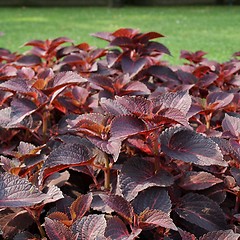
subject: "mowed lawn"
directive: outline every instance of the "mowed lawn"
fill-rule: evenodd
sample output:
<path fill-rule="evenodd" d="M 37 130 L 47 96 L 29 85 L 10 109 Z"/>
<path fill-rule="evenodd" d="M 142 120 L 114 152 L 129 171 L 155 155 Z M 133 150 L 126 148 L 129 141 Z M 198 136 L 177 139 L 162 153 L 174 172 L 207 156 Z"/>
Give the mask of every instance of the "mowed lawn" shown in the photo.
<path fill-rule="evenodd" d="M 50 39 L 63 36 L 73 39 L 75 43 L 87 42 L 91 45 L 99 47 L 104 47 L 107 43 L 90 36 L 91 33 L 102 31 L 113 31 L 123 27 L 134 28 L 138 28 L 143 32 L 152 31 L 156 31 L 161 33 L 167 37 L 158 40 L 169 48 L 173 56 L 168 60 L 173 64 L 179 64 L 179 54 L 181 49 L 193 51 L 202 50 L 207 52 L 210 59 L 222 62 L 229 60 L 233 52 L 240 51 L 240 6 L 224 6 L 220 7 L 210 6 L 198 6 L 196 7 L 127 7 L 115 9 L 100 7 L 50 8 L 0 8 L 0 32 L 4 32 L 0 39 L 0 47 L 9 49 L 12 51 L 19 51 L 23 52 L 29 49 L 28 47 L 20 48 L 25 42 L 34 39 Z"/>

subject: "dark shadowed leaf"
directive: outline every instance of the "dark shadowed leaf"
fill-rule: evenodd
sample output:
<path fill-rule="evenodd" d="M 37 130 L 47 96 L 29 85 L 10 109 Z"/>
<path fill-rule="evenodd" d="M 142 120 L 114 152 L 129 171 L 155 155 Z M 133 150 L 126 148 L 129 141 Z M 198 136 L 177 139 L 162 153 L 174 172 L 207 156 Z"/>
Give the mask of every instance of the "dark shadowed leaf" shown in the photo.
<path fill-rule="evenodd" d="M 232 175 L 236 181 L 238 185 L 239 187 L 240 185 L 240 169 L 236 168 L 237 167 L 232 167 L 230 171 Z"/>
<path fill-rule="evenodd" d="M 137 74 L 142 70 L 146 63 L 146 59 L 144 58 L 139 58 L 138 60 L 134 61 L 128 56 L 125 55 L 122 57 L 121 64 L 123 72 L 124 73 L 128 73 L 130 76 L 131 77 Z"/>
<path fill-rule="evenodd" d="M 72 227 L 74 233 L 78 233 L 79 234 L 77 239 L 80 240 L 88 240 L 99 239 L 103 239 L 105 238 L 104 235 L 106 227 L 106 221 L 103 215 L 92 214 L 84 217 L 80 220 L 77 220 Z"/>
<path fill-rule="evenodd" d="M 240 138 L 240 118 L 234 117 L 227 114 L 225 114 L 225 116 L 222 122 L 222 125 L 223 131 L 231 134 L 232 137 Z M 227 133 L 223 133 L 225 134 Z"/>
<path fill-rule="evenodd" d="M 45 217 L 45 230 L 50 240 L 76 240 L 77 238 L 77 234 L 75 234 L 65 225 L 59 221 L 50 219 L 50 218 Z"/>
<path fill-rule="evenodd" d="M 139 224 L 140 228 L 145 229 L 149 229 L 157 227 L 161 227 L 174 230 L 177 231 L 177 228 L 168 214 L 160 210 L 153 209 L 149 210 L 148 209 L 139 214 Z"/>
<path fill-rule="evenodd" d="M 111 40 L 110 46 L 118 46 L 122 48 L 130 48 L 134 46 L 135 45 L 132 40 L 133 39 L 131 39 L 127 37 L 116 37 L 112 42 Z"/>
<path fill-rule="evenodd" d="M 207 197 L 204 196 L 199 194 L 193 193 L 189 193 L 182 197 L 180 205 L 175 209 L 175 210 L 180 217 L 196 225 L 209 231 L 214 231 L 219 230 L 226 229 L 226 221 L 225 216 L 222 210 L 217 203 Z"/>
<path fill-rule="evenodd" d="M 90 209 L 91 203 L 93 198 L 91 193 L 89 193 L 85 195 L 80 195 L 72 204 L 70 208 L 70 212 L 71 212 L 72 219 L 79 219 L 83 217 L 86 212 Z"/>
<path fill-rule="evenodd" d="M 171 202 L 170 198 L 167 191 L 165 189 L 158 187 L 151 187 L 139 193 L 137 197 L 133 200 L 132 204 L 135 213 L 139 214 L 145 210 L 148 209 L 152 210 L 155 209 L 160 210 L 168 214 L 170 214 L 172 205 Z"/>
<path fill-rule="evenodd" d="M 105 203 L 117 213 L 124 218 L 129 222 L 131 223 L 132 222 L 133 214 L 133 209 L 131 205 L 127 200 L 120 196 L 116 195 L 112 195 L 108 196 L 104 195 L 99 196 L 102 198 Z"/>
<path fill-rule="evenodd" d="M 171 54 L 168 48 L 162 44 L 158 42 L 149 42 L 147 45 L 147 52 L 150 53 L 155 52 L 164 53 L 166 54 L 171 55 Z"/>
<path fill-rule="evenodd" d="M 25 232 L 18 233 L 18 234 L 14 236 L 13 240 L 39 240 L 41 239 L 37 237 L 30 233 L 31 232 L 23 231 Z"/>
<path fill-rule="evenodd" d="M 232 232 L 234 231 L 232 230 L 224 230 L 226 231 L 221 230 L 219 231 L 210 232 L 206 234 L 199 238 L 199 240 L 238 240 L 240 236 L 240 234 Z"/>
<path fill-rule="evenodd" d="M 129 201 L 134 199 L 140 191 L 154 186 L 165 187 L 169 186 L 173 184 L 173 178 L 171 174 L 163 170 L 155 171 L 154 163 L 150 161 L 139 158 L 128 159 L 124 164 L 121 171 L 120 180 L 120 187 L 125 198 Z"/>
<path fill-rule="evenodd" d="M 222 180 L 207 172 L 197 172 L 192 171 L 188 172 L 185 172 L 184 176 L 181 179 L 179 183 L 180 187 L 181 187 L 187 190 L 200 190 L 208 188 L 212 186 L 221 182 L 222 182 Z"/>
<path fill-rule="evenodd" d="M 183 240 L 197 240 L 195 236 L 193 235 L 195 234 L 192 234 L 179 228 L 178 227 L 178 231 L 182 239 Z"/>
<path fill-rule="evenodd" d="M 203 135 L 189 129 L 182 127 L 172 127 L 174 128 L 169 128 L 162 133 L 160 137 L 160 140 L 162 151 L 172 158 L 192 163 L 199 165 L 207 165 L 207 166 L 211 165 L 228 166 L 228 164 L 224 161 L 223 156 L 217 144 L 209 138 L 208 138 Z"/>
<path fill-rule="evenodd" d="M 141 230 L 142 229 L 134 229 L 132 233 L 130 234 L 126 226 L 123 222 L 122 220 L 117 217 L 112 217 L 107 221 L 107 225 L 105 233 L 105 236 L 108 238 L 116 240 L 121 240 L 125 239 L 128 240 L 132 240 L 134 239 L 140 234 Z"/>
<path fill-rule="evenodd" d="M 18 177 L 18 176 L 7 173 L 3 173 L 5 174 L 0 174 L 0 207 L 21 207 L 32 206 L 36 204 L 38 204 L 46 200 L 53 198 L 47 194 L 45 194 L 40 191 L 26 179 Z"/>
<path fill-rule="evenodd" d="M 126 115 L 128 116 L 121 116 L 115 117 L 113 121 L 112 121 L 110 133 L 111 135 L 111 140 L 119 139 L 123 139 L 133 135 L 138 134 L 147 130 L 146 127 L 145 123 L 140 119 L 136 118 L 137 117 Z"/>
<path fill-rule="evenodd" d="M 40 57 L 36 55 L 24 55 L 26 56 L 21 56 L 20 59 L 19 57 L 15 63 L 15 65 L 20 66 L 31 66 L 40 65 L 41 63 L 42 62 Z"/>
<path fill-rule="evenodd" d="M 153 76 L 164 82 L 173 81 L 177 83 L 179 81 L 177 76 L 175 72 L 172 71 L 169 67 L 163 66 L 152 66 L 148 68 L 148 74 Z"/>

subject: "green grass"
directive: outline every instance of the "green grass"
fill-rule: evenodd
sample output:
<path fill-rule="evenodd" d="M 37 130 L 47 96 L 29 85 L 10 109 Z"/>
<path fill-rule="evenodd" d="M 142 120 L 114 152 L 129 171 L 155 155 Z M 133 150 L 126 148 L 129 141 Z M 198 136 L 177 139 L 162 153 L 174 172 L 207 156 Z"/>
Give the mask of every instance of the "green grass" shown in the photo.
<path fill-rule="evenodd" d="M 221 7 L 209 6 L 199 6 L 197 7 L 126 7 L 118 9 L 100 8 L 85 8 L 81 7 L 77 8 L 0 8 L 0 31 L 5 33 L 0 39 L 0 47 L 8 48 L 13 51 L 24 51 L 30 48 L 19 48 L 24 42 L 34 39 L 40 39 L 55 38 L 61 36 L 66 36 L 73 39 L 76 43 L 87 42 L 91 45 L 101 47 L 106 46 L 105 42 L 89 36 L 90 33 L 101 31 L 113 31 L 121 27 L 139 28 L 142 32 L 151 31 L 156 31 L 163 34 L 167 37 L 159 40 L 171 50 L 173 56 L 170 61 L 174 64 L 179 63 L 179 54 L 181 49 L 195 51 L 200 49 L 209 53 L 208 57 L 213 60 L 217 60 L 221 62 L 228 60 L 233 52 L 240 51 L 240 6 L 225 6 Z"/>

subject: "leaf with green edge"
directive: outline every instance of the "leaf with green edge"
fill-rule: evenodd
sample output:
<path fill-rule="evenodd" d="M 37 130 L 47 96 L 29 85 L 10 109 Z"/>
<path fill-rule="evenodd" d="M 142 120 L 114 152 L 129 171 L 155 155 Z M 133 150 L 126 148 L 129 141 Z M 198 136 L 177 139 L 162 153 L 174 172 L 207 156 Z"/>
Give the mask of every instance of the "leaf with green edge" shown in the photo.
<path fill-rule="evenodd" d="M 130 136 L 138 134 L 146 131 L 147 129 L 145 124 L 142 120 L 130 115 L 125 115 L 123 116 L 118 116 L 114 118 L 111 124 L 110 134 L 111 136 L 110 140 L 112 141 L 118 139 L 124 139 Z"/>
<path fill-rule="evenodd" d="M 182 218 L 208 231 L 214 231 L 226 229 L 227 225 L 225 216 L 222 210 L 218 204 L 206 196 L 195 193 L 188 193 L 182 197 L 180 201 L 181 201 L 175 209 L 176 213 Z"/>
<path fill-rule="evenodd" d="M 223 156 L 218 146 L 214 141 L 207 137 L 192 130 L 182 127 L 177 126 L 170 128 L 166 129 L 160 136 L 161 150 L 166 154 L 172 158 L 199 165 L 207 166 L 214 165 L 224 166 L 225 167 L 229 165 L 224 161 Z"/>
<path fill-rule="evenodd" d="M 140 234 L 142 230 L 140 229 L 133 229 L 133 230 L 130 234 L 126 226 L 121 219 L 115 216 L 107 220 L 107 226 L 105 232 L 105 236 L 108 238 L 116 240 L 124 240 L 122 239 L 129 240 L 134 240 Z"/>
<path fill-rule="evenodd" d="M 90 214 L 92 215 L 84 216 L 82 219 L 78 220 L 74 223 L 72 227 L 72 231 L 77 234 L 78 232 L 78 236 L 77 240 L 86 240 L 101 239 L 105 239 L 104 232 L 105 234 L 106 225 L 107 227 L 106 221 L 103 214 L 98 214 L 100 215 L 94 214 Z"/>
<path fill-rule="evenodd" d="M 160 226 L 161 227 L 174 230 L 176 231 L 178 230 L 176 226 L 170 216 L 166 213 L 160 210 L 152 209 L 151 210 L 147 209 L 146 210 L 139 214 L 139 227 L 143 229 L 144 230 L 146 230 L 158 227 Z"/>
<path fill-rule="evenodd" d="M 92 201 L 93 200 L 92 193 L 87 193 L 89 194 L 77 196 L 79 197 L 71 204 L 70 209 L 71 216 L 73 220 L 82 218 L 85 214 L 88 210 L 89 211 Z"/>
<path fill-rule="evenodd" d="M 224 230 L 209 232 L 208 233 L 203 235 L 203 236 L 198 239 L 200 240 L 238 240 L 240 238 L 240 234 L 238 233 L 234 233 L 233 230 L 229 229 L 231 230 Z"/>
<path fill-rule="evenodd" d="M 45 230 L 49 239 L 50 240 L 77 240 L 77 234 L 74 234 L 70 228 L 69 228 L 65 225 L 59 221 L 50 219 L 51 218 L 46 217 L 45 220 Z"/>
<path fill-rule="evenodd" d="M 146 189 L 139 193 L 137 197 L 132 201 L 132 205 L 135 213 L 139 214 L 145 210 L 148 209 L 152 210 L 155 209 L 160 210 L 168 214 L 169 215 L 171 211 L 171 207 L 172 207 L 171 201 L 167 191 L 165 189 L 158 187 L 152 187 Z"/>
<path fill-rule="evenodd" d="M 63 197 L 59 195 L 58 196 L 59 192 L 55 192 L 53 191 L 46 194 L 43 193 L 39 190 L 26 179 L 25 178 L 21 178 L 18 176 L 7 173 L 4 173 L 0 174 L 0 207 L 24 207 L 33 206 L 37 204 L 39 204 L 45 201 L 55 201 Z"/>
<path fill-rule="evenodd" d="M 133 200 L 137 195 L 141 191 L 150 187 L 156 186 L 163 187 L 167 187 L 173 185 L 173 176 L 169 173 L 162 169 L 156 172 L 155 169 L 154 163 L 148 160 L 145 160 L 141 158 L 132 158 L 125 162 L 121 170 L 120 179 L 120 187 L 125 198 L 129 201 Z"/>
<path fill-rule="evenodd" d="M 179 184 L 180 187 L 187 190 L 200 190 L 208 188 L 219 183 L 223 182 L 222 180 L 216 177 L 210 173 L 206 172 L 202 172 L 188 171 L 190 172 L 185 172 L 182 178 L 180 179 Z"/>
<path fill-rule="evenodd" d="M 116 195 L 108 195 L 110 196 L 104 195 L 100 195 L 100 196 L 105 203 L 106 204 L 118 214 L 130 223 L 132 223 L 133 213 L 133 208 L 129 202 L 124 198 L 120 196 Z"/>

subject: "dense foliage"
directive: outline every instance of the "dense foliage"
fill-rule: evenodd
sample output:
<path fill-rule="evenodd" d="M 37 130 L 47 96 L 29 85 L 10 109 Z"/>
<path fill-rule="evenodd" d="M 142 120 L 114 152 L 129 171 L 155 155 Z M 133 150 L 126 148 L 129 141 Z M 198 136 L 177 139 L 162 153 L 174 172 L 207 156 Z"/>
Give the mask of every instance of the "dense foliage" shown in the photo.
<path fill-rule="evenodd" d="M 110 43 L 104 50 L 91 47 L 86 43 L 75 45 L 70 39 L 63 37 L 47 41 L 34 40 L 24 44 L 31 47 L 27 54 L 12 53 L 5 49 L 0 49 L 0 222 L 2 239 L 44 239 L 57 240 L 126 239 L 221 240 L 226 239 L 237 240 L 240 235 L 240 90 L 240 53 L 235 53 L 231 60 L 222 64 L 205 58 L 205 52 L 200 51 L 193 53 L 186 51 L 181 51 L 181 58 L 188 60 L 181 66 L 171 66 L 162 59 L 162 55 L 171 53 L 163 44 L 152 40 L 163 36 L 157 32 L 142 33 L 133 29 L 120 29 L 112 33 L 102 32 L 93 35 Z"/>

